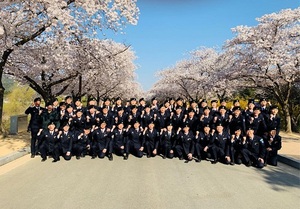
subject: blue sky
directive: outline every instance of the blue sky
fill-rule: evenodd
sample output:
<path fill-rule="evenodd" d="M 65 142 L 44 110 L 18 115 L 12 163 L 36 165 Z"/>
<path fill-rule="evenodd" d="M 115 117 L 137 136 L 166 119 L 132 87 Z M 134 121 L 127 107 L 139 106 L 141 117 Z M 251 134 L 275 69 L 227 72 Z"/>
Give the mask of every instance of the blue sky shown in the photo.
<path fill-rule="evenodd" d="M 257 24 L 256 18 L 269 13 L 278 12 L 283 9 L 291 8 L 293 9 L 300 6 L 300 0 L 138 0 L 137 4 L 140 10 L 140 15 L 138 25 L 134 26 L 128 26 L 123 30 L 126 34 L 116 33 L 118 34 L 107 33 L 106 37 L 132 46 L 132 50 L 136 52 L 137 59 L 135 62 L 138 67 L 137 74 L 137 78 L 145 91 L 149 90 L 154 84 L 158 78 L 155 75 L 156 72 L 176 64 L 176 62 L 185 58 L 189 52 L 202 46 L 209 47 L 222 47 L 226 40 L 233 38 L 234 34 L 231 32 L 231 28 L 241 25 L 253 26 Z"/>

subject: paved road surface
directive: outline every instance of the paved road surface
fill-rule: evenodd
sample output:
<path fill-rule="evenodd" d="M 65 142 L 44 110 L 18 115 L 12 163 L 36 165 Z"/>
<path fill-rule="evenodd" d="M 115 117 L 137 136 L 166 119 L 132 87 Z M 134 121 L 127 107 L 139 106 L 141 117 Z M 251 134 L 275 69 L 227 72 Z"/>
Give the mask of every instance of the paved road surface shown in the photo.
<path fill-rule="evenodd" d="M 263 169 L 250 168 L 243 166 L 228 166 L 221 164 L 212 165 L 204 160 L 200 163 L 191 162 L 187 164 L 177 159 L 169 160 L 164 160 L 159 157 L 149 159 L 145 158 L 137 159 L 131 156 L 128 161 L 124 161 L 120 158 L 115 157 L 113 162 L 98 159 L 92 160 L 88 157 L 79 160 L 73 159 L 69 162 L 61 161 L 53 164 L 50 159 L 42 164 L 39 157 L 32 159 L 26 156 L 29 160 L 21 165 L 5 173 L 0 174 L 0 208 L 5 209 L 15 208 L 22 209 L 33 209 L 38 208 L 49 209 L 81 208 L 130 209 L 181 209 L 216 208 L 220 209 L 247 208 L 274 208 L 278 209 L 295 208 L 300 208 L 300 171 L 282 164 L 277 167 L 269 166 Z"/>

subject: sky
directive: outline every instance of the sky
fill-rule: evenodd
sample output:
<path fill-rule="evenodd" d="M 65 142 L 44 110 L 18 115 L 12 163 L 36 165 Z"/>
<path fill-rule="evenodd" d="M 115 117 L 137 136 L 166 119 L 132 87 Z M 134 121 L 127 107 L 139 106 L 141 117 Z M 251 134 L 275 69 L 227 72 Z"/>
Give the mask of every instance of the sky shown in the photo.
<path fill-rule="evenodd" d="M 106 32 L 106 38 L 112 39 L 117 42 L 125 43 L 127 45 L 131 45 L 131 49 L 135 52 L 137 59 L 134 61 L 138 68 L 136 72 L 138 81 L 141 85 L 144 91 L 149 91 L 158 79 L 156 75 L 157 72 L 173 66 L 179 61 L 188 57 L 188 53 L 201 47 L 222 47 L 226 40 L 232 39 L 234 35 L 230 29 L 240 25 L 254 26 L 259 23 L 255 19 L 267 14 L 280 11 L 289 8 L 294 9 L 300 6 L 300 0 L 137 0 L 137 4 L 140 10 L 140 14 L 138 24 L 134 26 L 129 25 L 121 32 L 115 34 L 111 32 Z"/>

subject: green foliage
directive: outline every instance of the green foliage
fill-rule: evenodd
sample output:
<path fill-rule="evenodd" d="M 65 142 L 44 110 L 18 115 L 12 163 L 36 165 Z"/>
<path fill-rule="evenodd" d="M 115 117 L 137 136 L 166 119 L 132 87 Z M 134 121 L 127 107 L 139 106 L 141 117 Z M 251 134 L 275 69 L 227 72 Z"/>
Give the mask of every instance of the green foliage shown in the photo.
<path fill-rule="evenodd" d="M 7 75 L 3 75 L 2 82 L 5 89 L 5 96 L 11 92 L 15 83 L 16 82 Z"/>
<path fill-rule="evenodd" d="M 18 83 L 14 83 L 12 87 L 11 86 L 11 91 L 5 95 L 4 101 L 3 112 L 3 127 L 6 132 L 9 128 L 10 122 L 10 116 L 15 115 L 24 114 L 25 111 L 31 103 L 33 98 L 36 94 L 31 88 L 27 86 L 19 85 Z"/>

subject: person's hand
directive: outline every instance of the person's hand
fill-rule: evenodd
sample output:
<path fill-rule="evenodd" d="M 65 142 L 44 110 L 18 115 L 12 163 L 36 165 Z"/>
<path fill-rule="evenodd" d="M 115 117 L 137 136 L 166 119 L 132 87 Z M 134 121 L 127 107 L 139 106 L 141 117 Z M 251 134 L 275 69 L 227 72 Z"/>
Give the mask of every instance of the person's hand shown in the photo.
<path fill-rule="evenodd" d="M 170 153 L 173 154 L 175 152 L 172 150 L 170 150 Z"/>
<path fill-rule="evenodd" d="M 121 146 L 120 149 L 124 150 L 124 146 Z"/>
<path fill-rule="evenodd" d="M 155 155 L 157 154 L 157 150 L 155 148 L 152 153 Z"/>
<path fill-rule="evenodd" d="M 192 157 L 192 153 L 189 153 L 187 156 L 189 160 L 191 160 L 193 156 Z"/>
<path fill-rule="evenodd" d="M 69 150 L 66 154 L 66 156 L 70 156 L 71 152 Z"/>
<path fill-rule="evenodd" d="M 262 158 L 258 158 L 258 161 L 262 163 L 264 163 L 264 160 Z"/>
<path fill-rule="evenodd" d="M 203 151 L 206 152 L 208 151 L 208 146 L 204 147 Z"/>
<path fill-rule="evenodd" d="M 105 153 L 107 152 L 107 149 L 103 149 L 102 152 Z"/>
<path fill-rule="evenodd" d="M 144 147 L 140 147 L 139 151 L 143 151 L 144 149 Z"/>

